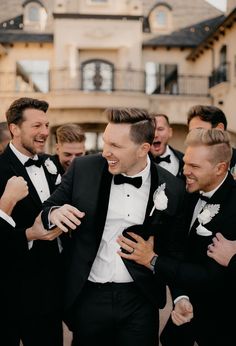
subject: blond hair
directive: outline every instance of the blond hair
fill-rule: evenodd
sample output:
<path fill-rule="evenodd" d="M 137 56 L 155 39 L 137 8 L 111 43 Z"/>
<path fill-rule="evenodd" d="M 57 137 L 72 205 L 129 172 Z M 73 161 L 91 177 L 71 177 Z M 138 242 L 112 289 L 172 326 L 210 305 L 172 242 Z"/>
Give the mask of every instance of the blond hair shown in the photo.
<path fill-rule="evenodd" d="M 229 165 L 232 155 L 232 148 L 230 142 L 230 136 L 228 132 L 212 128 L 214 129 L 194 129 L 189 132 L 184 143 L 188 146 L 204 146 L 211 147 L 211 156 L 210 161 L 216 164 L 220 162 L 225 162 Z"/>

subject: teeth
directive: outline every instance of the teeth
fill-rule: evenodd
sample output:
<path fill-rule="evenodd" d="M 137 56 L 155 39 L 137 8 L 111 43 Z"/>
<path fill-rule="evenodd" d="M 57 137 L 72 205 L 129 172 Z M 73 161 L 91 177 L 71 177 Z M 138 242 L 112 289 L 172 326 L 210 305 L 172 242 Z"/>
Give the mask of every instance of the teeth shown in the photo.
<path fill-rule="evenodd" d="M 109 164 L 115 164 L 116 162 L 117 161 L 113 161 L 109 160 L 108 163 Z"/>

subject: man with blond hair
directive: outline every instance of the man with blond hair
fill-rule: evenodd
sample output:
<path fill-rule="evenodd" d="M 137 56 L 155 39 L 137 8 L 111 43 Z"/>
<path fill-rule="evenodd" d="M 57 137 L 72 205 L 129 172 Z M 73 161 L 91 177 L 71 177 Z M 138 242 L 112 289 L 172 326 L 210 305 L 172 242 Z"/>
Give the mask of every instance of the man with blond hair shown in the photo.
<path fill-rule="evenodd" d="M 121 253 L 122 257 L 129 258 L 148 267 L 150 258 L 157 257 L 154 271 L 156 276 L 164 279 L 169 285 L 172 295 L 174 306 L 171 316 L 161 335 L 162 346 L 193 346 L 195 341 L 200 346 L 235 346 L 235 335 L 233 325 L 233 321 L 230 316 L 230 310 L 234 311 L 235 303 L 235 294 L 230 276 L 226 275 L 228 270 L 207 256 L 207 250 L 217 232 L 221 232 L 224 236 L 231 240 L 236 239 L 235 231 L 236 227 L 235 209 L 236 201 L 236 184 L 232 176 L 228 171 L 232 150 L 228 133 L 214 129 L 194 129 L 188 135 L 186 141 L 187 146 L 184 157 L 184 174 L 186 178 L 186 188 L 189 193 L 185 217 L 186 222 L 185 231 L 185 238 L 182 261 L 155 253 L 150 243 L 146 242 L 140 237 L 131 233 L 137 243 L 133 242 L 122 237 L 118 241 L 123 248 L 128 249 L 133 247 L 138 249 L 135 253 L 128 255 Z"/>
<path fill-rule="evenodd" d="M 83 129 L 79 125 L 72 123 L 67 123 L 57 128 L 56 133 L 56 154 L 52 158 L 58 169 L 61 175 L 63 175 L 73 161 L 75 157 L 84 156 L 85 154 L 85 135 Z"/>

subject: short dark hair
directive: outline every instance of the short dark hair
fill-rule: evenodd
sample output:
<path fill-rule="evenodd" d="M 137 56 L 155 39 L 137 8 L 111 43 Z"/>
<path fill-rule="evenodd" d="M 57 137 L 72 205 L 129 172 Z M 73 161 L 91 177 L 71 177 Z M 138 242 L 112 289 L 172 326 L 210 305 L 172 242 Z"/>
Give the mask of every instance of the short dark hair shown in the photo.
<path fill-rule="evenodd" d="M 191 107 L 187 114 L 187 124 L 189 125 L 190 122 L 193 118 L 198 117 L 203 121 L 211 123 L 213 129 L 214 128 L 220 123 L 223 123 L 225 131 L 227 128 L 227 120 L 225 115 L 223 111 L 217 107 L 214 106 L 196 105 L 192 107 Z"/>
<path fill-rule="evenodd" d="M 151 112 L 150 115 L 155 118 L 158 117 L 163 117 L 166 121 L 169 126 L 170 126 L 170 124 L 168 116 L 166 114 L 160 113 Z"/>
<path fill-rule="evenodd" d="M 132 141 L 138 144 L 144 143 L 146 142 L 150 144 L 153 142 L 155 133 L 155 120 L 147 111 L 143 109 L 133 108 L 108 108 L 105 112 L 110 123 L 121 124 L 131 124 L 130 137 Z"/>
<path fill-rule="evenodd" d="M 7 122 L 0 122 L 0 144 L 3 141 L 7 140 L 10 136 L 10 134 Z"/>
<path fill-rule="evenodd" d="M 59 143 L 69 143 L 78 142 L 80 143 L 85 141 L 85 135 L 83 130 L 82 127 L 74 123 L 69 123 L 62 125 L 56 129 L 56 142 Z"/>
<path fill-rule="evenodd" d="M 41 110 L 45 113 L 47 112 L 49 105 L 46 101 L 35 99 L 33 98 L 23 97 L 14 101 L 10 106 L 6 112 L 6 117 L 8 125 L 8 126 L 12 123 L 20 125 L 24 120 L 23 112 L 27 109 L 36 109 Z"/>

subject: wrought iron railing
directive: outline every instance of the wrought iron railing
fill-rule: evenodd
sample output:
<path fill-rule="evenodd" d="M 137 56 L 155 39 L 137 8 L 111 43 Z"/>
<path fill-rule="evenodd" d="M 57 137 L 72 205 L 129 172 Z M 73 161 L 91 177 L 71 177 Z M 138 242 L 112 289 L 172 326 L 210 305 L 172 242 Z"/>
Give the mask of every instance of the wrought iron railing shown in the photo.
<path fill-rule="evenodd" d="M 214 86 L 223 82 L 225 82 L 229 81 L 229 70 L 230 64 L 228 63 L 223 63 L 225 64 L 220 64 L 219 67 L 214 70 L 213 70 L 212 74 L 209 78 L 209 86 L 210 88 Z"/>
<path fill-rule="evenodd" d="M 157 74 L 149 76 L 144 71 L 140 71 L 129 69 L 124 70 L 118 69 L 114 69 L 111 75 L 105 74 L 97 75 L 83 75 L 81 69 L 66 69 L 52 69 L 44 74 L 41 73 L 37 74 L 35 73 L 26 75 L 26 71 L 23 75 L 19 69 L 15 72 L 0 72 L 0 92 L 42 92 L 47 93 L 51 91 L 85 91 L 90 92 L 94 91 L 104 93 L 110 93 L 118 91 L 131 92 L 135 92 L 151 94 L 183 95 L 196 96 L 207 96 L 209 88 L 209 78 L 205 76 L 183 75 L 176 74 L 171 77 Z"/>

